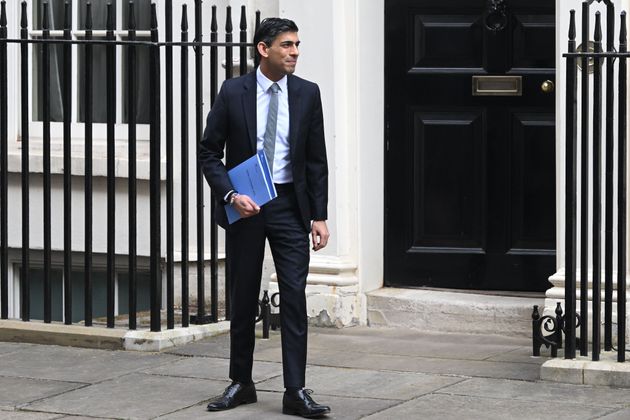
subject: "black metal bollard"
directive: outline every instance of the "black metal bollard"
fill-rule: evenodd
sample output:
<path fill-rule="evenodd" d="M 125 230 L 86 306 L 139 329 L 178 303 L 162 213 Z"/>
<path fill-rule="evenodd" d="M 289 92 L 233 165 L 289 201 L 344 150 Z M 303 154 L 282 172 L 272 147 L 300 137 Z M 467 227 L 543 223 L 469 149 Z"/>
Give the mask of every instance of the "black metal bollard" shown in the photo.
<path fill-rule="evenodd" d="M 563 348 L 563 340 L 562 333 L 564 329 L 564 320 L 562 307 L 560 302 L 558 302 L 555 310 L 556 318 L 556 329 L 555 333 L 557 346 L 559 349 Z"/>
<path fill-rule="evenodd" d="M 259 302 L 259 312 L 255 322 L 257 323 L 262 321 L 263 335 L 263 339 L 269 339 L 269 330 L 271 329 L 275 331 L 280 327 L 280 313 L 271 313 L 271 307 L 279 308 L 279 292 L 274 293 L 270 298 L 267 290 L 264 290 L 262 299 Z"/>
<path fill-rule="evenodd" d="M 532 315 L 532 334 L 533 356 L 540 357 L 540 348 L 543 343 L 540 338 L 541 333 L 540 330 L 541 323 L 540 322 L 540 316 L 538 308 L 538 305 L 534 305 Z"/>

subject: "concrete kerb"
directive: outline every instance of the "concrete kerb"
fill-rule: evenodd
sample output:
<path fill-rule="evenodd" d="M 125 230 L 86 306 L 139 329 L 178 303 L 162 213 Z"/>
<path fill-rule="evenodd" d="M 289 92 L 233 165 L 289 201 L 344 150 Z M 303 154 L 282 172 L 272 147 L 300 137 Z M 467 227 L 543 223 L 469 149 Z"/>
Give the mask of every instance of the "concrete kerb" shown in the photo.
<path fill-rule="evenodd" d="M 617 352 L 602 352 L 600 355 L 600 360 L 595 362 L 589 357 L 578 357 L 575 359 L 564 359 L 558 358 L 547 361 L 541 367 L 541 379 L 549 381 L 596 386 L 607 386 L 621 388 L 630 388 L 630 365 L 627 363 L 621 363 L 617 362 Z"/>
<path fill-rule="evenodd" d="M 58 323 L 52 323 L 48 324 L 36 321 L 25 322 L 16 320 L 0 320 L 0 341 L 15 342 L 68 346 L 114 350 L 122 350 L 156 352 L 202 339 L 228 332 L 230 327 L 229 321 L 223 321 L 218 323 L 203 325 L 196 325 L 185 328 L 178 328 L 156 332 L 141 330 L 114 329 L 98 327 L 88 327 L 76 325 L 66 325 Z"/>

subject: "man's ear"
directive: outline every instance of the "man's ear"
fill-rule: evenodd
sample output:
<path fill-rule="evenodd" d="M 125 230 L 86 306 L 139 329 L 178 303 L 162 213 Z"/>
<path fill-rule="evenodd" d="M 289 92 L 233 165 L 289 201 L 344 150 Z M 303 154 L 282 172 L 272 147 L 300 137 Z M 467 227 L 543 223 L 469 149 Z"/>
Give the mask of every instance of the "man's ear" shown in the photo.
<path fill-rule="evenodd" d="M 268 57 L 268 53 L 267 51 L 268 47 L 265 43 L 261 41 L 256 45 L 259 54 L 263 57 L 267 58 Z"/>

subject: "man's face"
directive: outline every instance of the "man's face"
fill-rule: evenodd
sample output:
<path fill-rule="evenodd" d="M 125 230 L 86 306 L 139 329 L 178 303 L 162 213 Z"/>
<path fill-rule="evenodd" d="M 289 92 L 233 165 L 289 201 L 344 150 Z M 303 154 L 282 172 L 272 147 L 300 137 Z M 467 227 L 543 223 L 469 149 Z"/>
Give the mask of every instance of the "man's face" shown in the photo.
<path fill-rule="evenodd" d="M 278 35 L 269 47 L 260 42 L 259 47 L 259 51 L 263 59 L 263 70 L 269 73 L 268 77 L 271 76 L 280 78 L 285 75 L 294 73 L 299 53 L 298 49 L 300 42 L 297 32 L 285 32 Z"/>

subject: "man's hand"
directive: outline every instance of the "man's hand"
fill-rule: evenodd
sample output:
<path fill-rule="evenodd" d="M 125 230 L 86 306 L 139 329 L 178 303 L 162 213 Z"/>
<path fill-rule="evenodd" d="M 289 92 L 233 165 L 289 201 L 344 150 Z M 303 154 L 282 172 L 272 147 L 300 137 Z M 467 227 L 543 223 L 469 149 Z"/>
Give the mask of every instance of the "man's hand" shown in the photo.
<path fill-rule="evenodd" d="M 314 251 L 318 251 L 326 246 L 330 235 L 325 221 L 313 221 L 312 228 L 311 237 Z"/>
<path fill-rule="evenodd" d="M 248 196 L 239 194 L 234 200 L 232 206 L 239 214 L 243 218 L 247 218 L 255 215 L 260 212 L 260 207 Z"/>

